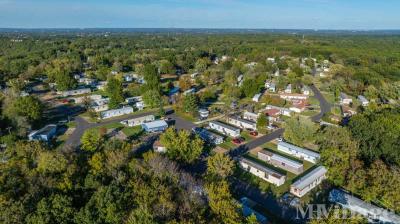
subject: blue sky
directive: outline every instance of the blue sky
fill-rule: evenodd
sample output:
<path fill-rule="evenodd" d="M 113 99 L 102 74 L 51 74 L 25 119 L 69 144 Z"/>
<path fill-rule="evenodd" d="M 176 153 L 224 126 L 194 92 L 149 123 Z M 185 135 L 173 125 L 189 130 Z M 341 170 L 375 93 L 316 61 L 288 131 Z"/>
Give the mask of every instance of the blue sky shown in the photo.
<path fill-rule="evenodd" d="M 296 29 L 300 28 L 317 29 L 400 29 L 400 0 L 0 0 L 0 28 L 101 28 L 105 27 L 112 28 L 265 28 Z"/>

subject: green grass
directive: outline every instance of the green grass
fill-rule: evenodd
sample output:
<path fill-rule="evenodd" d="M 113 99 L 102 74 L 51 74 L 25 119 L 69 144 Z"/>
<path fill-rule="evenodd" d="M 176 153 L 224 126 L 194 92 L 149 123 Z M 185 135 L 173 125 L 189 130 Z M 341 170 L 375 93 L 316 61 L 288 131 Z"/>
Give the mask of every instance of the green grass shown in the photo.
<path fill-rule="evenodd" d="M 194 122 L 195 122 L 198 120 L 190 114 L 179 111 L 175 111 L 176 115 L 177 115 L 182 118 L 189 121 Z"/>
<path fill-rule="evenodd" d="M 98 130 L 102 128 L 106 128 L 107 130 L 120 128 L 119 129 L 129 138 L 136 138 L 140 136 L 144 133 L 141 126 L 127 127 L 118 122 L 114 122 L 116 123 L 112 123 L 105 125 L 100 126 L 93 128 Z"/>
<path fill-rule="evenodd" d="M 322 94 L 327 101 L 331 104 L 333 104 L 337 101 L 336 100 L 333 93 L 325 92 L 322 93 Z"/>
<path fill-rule="evenodd" d="M 71 121 L 69 122 L 65 125 L 69 128 L 75 128 L 76 126 L 76 122 L 75 121 Z"/>
<path fill-rule="evenodd" d="M 309 116 L 313 116 L 318 114 L 321 112 L 318 110 L 308 110 L 306 109 L 305 111 L 301 113 L 301 115 L 311 117 Z"/>
<path fill-rule="evenodd" d="M 312 105 L 319 105 L 319 100 L 313 96 L 311 96 L 310 98 L 309 96 L 308 102 Z"/>
<path fill-rule="evenodd" d="M 122 132 L 126 135 L 127 135 L 128 138 L 135 137 L 136 137 L 140 136 L 143 132 L 143 130 L 141 126 L 136 126 L 134 127 L 124 127 L 122 130 Z"/>

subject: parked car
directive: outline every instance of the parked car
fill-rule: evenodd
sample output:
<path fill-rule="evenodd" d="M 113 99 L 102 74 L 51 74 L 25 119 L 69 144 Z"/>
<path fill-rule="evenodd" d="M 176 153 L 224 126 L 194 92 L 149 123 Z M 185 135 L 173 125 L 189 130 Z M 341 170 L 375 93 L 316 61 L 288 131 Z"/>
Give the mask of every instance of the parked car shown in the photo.
<path fill-rule="evenodd" d="M 236 138 L 232 139 L 232 143 L 240 145 L 238 144 L 240 144 L 244 142 L 243 138 L 237 137 L 239 138 Z"/>
<path fill-rule="evenodd" d="M 251 131 L 250 134 L 252 136 L 258 136 L 258 132 L 256 131 Z"/>

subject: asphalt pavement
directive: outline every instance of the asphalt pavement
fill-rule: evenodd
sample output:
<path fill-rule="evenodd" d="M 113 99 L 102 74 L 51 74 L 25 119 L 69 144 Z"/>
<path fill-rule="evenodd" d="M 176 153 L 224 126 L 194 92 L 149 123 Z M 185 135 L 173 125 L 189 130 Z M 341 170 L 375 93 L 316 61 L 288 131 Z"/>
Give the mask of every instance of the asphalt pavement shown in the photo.
<path fill-rule="evenodd" d="M 90 123 L 88 122 L 84 119 L 78 116 L 75 117 L 76 127 L 74 131 L 69 137 L 65 143 L 65 146 L 72 147 L 77 147 L 81 144 L 80 140 L 85 131 L 91 128 L 99 127 L 102 126 L 123 121 L 123 120 L 132 119 L 136 118 L 153 114 L 155 114 L 155 112 L 144 112 L 142 113 L 133 114 L 131 115 L 122 117 L 98 122 L 96 123 Z M 171 113 L 171 110 L 167 110 L 166 113 Z"/>

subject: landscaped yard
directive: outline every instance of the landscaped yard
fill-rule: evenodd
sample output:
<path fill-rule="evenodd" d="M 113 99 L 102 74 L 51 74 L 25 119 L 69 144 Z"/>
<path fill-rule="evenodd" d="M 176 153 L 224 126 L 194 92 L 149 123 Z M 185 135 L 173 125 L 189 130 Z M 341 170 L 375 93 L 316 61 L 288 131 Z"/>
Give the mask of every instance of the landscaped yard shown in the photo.
<path fill-rule="evenodd" d="M 131 127 L 127 127 L 121 124 L 122 123 L 115 122 L 117 123 L 106 124 L 108 125 L 101 126 L 94 128 L 97 129 L 106 128 L 107 130 L 111 129 L 115 129 L 120 128 L 123 133 L 129 138 L 135 138 L 139 136 L 143 131 L 142 132 L 142 127 L 140 126 Z"/>

